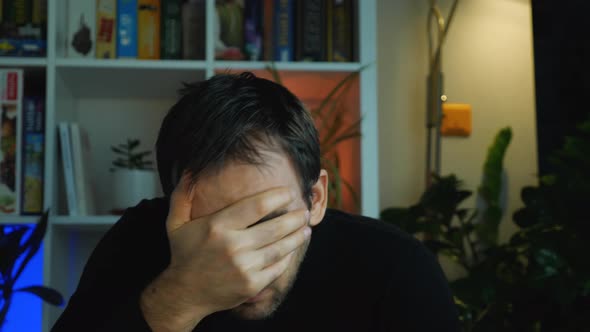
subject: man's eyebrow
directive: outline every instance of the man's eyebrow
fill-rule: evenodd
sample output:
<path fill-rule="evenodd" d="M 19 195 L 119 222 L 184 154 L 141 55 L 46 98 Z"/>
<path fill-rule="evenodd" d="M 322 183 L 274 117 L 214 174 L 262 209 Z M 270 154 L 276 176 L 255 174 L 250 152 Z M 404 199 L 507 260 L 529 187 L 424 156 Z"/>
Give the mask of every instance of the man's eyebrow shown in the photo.
<path fill-rule="evenodd" d="M 281 216 L 287 213 L 288 211 L 285 209 L 278 209 L 280 210 L 276 210 L 270 213 L 258 221 L 254 224 L 251 226 L 254 226 L 258 224 Z"/>

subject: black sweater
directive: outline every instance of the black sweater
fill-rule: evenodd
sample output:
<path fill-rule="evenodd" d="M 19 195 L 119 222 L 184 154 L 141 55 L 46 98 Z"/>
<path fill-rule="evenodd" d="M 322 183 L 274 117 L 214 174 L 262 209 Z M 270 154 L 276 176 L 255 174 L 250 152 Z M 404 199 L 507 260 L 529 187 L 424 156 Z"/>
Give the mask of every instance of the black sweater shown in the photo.
<path fill-rule="evenodd" d="M 418 240 L 381 221 L 347 214 L 334 210 L 328 210 L 323 221 L 314 228 L 309 248 L 293 288 L 281 306 L 271 318 L 260 321 L 240 321 L 224 312 L 216 313 L 204 319 L 194 331 L 220 331 L 411 331 L 459 331 L 457 315 L 446 280 L 435 258 Z M 141 291 L 169 264 L 170 256 L 165 227 L 168 204 L 163 198 L 140 202 L 138 206 L 128 210 L 117 224 L 112 227 L 96 247 L 85 268 L 77 289 L 52 331 L 150 331 L 141 313 L 138 302 Z"/>

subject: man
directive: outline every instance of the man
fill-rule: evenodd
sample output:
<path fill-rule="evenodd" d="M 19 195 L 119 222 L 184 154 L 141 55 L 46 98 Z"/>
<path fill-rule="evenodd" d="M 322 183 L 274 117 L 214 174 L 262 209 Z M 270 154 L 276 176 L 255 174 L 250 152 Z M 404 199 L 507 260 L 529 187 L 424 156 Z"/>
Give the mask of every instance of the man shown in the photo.
<path fill-rule="evenodd" d="M 166 198 L 144 201 L 129 210 L 99 243 L 88 262 L 76 291 L 53 331 L 437 331 L 458 331 L 458 320 L 446 281 L 435 259 L 418 241 L 383 222 L 327 209 L 327 173 L 321 169 L 318 135 L 310 116 L 295 96 L 278 84 L 245 73 L 240 75 L 223 74 L 186 87 L 181 98 L 163 120 L 156 146 L 158 169 Z"/>

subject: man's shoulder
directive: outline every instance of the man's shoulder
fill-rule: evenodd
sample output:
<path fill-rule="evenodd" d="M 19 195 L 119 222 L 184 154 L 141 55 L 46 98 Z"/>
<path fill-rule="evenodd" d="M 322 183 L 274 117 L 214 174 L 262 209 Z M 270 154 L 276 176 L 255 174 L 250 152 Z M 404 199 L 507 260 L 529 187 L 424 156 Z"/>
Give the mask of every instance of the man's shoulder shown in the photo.
<path fill-rule="evenodd" d="M 381 220 L 361 215 L 357 215 L 334 209 L 327 209 L 325 218 L 322 223 L 326 230 L 341 238 L 351 236 L 355 238 L 359 241 L 381 242 L 392 243 L 402 243 L 408 245 L 414 245 L 419 242 L 413 237 L 400 229 L 394 225 L 385 222 Z"/>
<path fill-rule="evenodd" d="M 160 236 L 165 229 L 165 222 L 168 211 L 168 201 L 164 198 L 154 198 L 152 199 L 145 199 L 141 201 L 136 205 L 125 210 L 123 214 L 114 226 L 109 230 L 105 236 L 106 238 L 123 239 L 127 239 L 130 235 L 136 240 L 143 238 L 149 239 L 154 236 Z"/>
<path fill-rule="evenodd" d="M 348 213 L 333 209 L 327 209 L 324 221 L 313 231 L 317 236 L 319 244 L 324 250 L 345 253 L 351 258 L 357 257 L 361 260 L 366 260 L 369 256 L 371 261 L 378 261 L 382 260 L 400 263 L 406 261 L 415 255 L 417 251 L 424 251 L 424 247 L 417 239 L 395 226 L 378 219 Z"/>

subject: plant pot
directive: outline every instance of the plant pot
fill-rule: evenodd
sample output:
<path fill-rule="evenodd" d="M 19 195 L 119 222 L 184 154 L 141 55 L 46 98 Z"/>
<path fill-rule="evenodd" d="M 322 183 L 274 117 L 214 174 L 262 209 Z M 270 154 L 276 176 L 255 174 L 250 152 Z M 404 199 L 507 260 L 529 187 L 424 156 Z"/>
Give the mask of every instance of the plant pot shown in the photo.
<path fill-rule="evenodd" d="M 158 179 L 155 171 L 149 170 L 138 170 L 118 169 L 114 171 L 113 198 L 113 210 L 120 211 L 136 205 L 143 199 L 150 199 L 156 197 L 158 192 Z"/>

